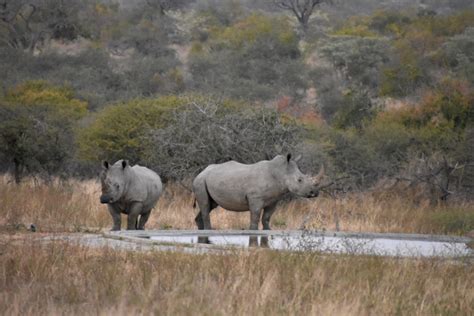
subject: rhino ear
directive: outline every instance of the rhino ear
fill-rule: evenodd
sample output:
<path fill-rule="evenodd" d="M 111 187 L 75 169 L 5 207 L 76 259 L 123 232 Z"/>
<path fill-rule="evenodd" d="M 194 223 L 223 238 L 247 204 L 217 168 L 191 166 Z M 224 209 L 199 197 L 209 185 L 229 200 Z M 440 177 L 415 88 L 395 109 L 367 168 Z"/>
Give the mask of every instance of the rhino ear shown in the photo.
<path fill-rule="evenodd" d="M 108 169 L 109 167 L 109 163 L 108 162 L 104 160 L 102 163 L 102 167 L 105 169 Z"/>
<path fill-rule="evenodd" d="M 292 156 L 291 153 L 288 153 L 287 156 L 287 162 L 289 162 L 290 161 Z"/>
<path fill-rule="evenodd" d="M 122 166 L 124 170 L 129 164 L 128 160 L 122 160 Z"/>

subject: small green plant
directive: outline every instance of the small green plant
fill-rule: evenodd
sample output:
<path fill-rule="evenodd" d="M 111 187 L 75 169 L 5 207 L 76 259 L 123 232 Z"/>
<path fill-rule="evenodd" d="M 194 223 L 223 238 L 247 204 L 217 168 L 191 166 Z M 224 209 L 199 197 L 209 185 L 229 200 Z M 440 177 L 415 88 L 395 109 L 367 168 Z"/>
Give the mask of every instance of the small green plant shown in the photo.
<path fill-rule="evenodd" d="M 172 225 L 167 223 L 163 223 L 161 226 L 161 229 L 166 230 L 172 229 L 173 227 Z"/>
<path fill-rule="evenodd" d="M 282 218 L 275 218 L 272 223 L 274 227 L 279 228 L 286 228 L 287 224 L 285 220 Z"/>
<path fill-rule="evenodd" d="M 448 209 L 431 215 L 430 220 L 435 230 L 440 231 L 447 233 L 464 234 L 474 229 L 474 213 L 452 209 Z"/>

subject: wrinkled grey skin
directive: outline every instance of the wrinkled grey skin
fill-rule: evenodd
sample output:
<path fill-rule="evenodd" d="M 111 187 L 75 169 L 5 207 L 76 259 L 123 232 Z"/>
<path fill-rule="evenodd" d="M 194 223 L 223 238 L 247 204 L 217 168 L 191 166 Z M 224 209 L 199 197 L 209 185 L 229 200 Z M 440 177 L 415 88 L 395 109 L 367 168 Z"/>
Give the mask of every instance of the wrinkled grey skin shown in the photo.
<path fill-rule="evenodd" d="M 220 164 L 210 165 L 193 180 L 193 189 L 200 211 L 196 217 L 195 221 L 199 229 L 211 229 L 210 212 L 218 206 L 231 211 L 250 211 L 250 230 L 257 230 L 260 219 L 261 210 L 263 209 L 262 223 L 263 229 L 270 230 L 270 219 L 275 210 L 277 202 L 286 194 L 290 192 L 303 197 L 316 197 L 319 193 L 319 185 L 324 173 L 323 167 L 315 178 L 305 175 L 300 171 L 295 160 L 291 160 L 291 153 L 286 156 L 279 155 L 272 159 L 248 165 L 232 161 Z"/>
<path fill-rule="evenodd" d="M 160 177 L 154 171 L 138 165 L 130 166 L 127 160 L 120 160 L 112 165 L 105 161 L 103 163 L 103 170 L 101 174 L 102 194 L 99 201 L 104 204 L 108 204 L 108 208 L 113 220 L 113 226 L 112 230 L 120 230 L 121 226 L 121 213 L 128 214 L 127 229 L 132 230 L 138 229 L 143 230 L 151 211 L 156 204 L 162 192 L 162 183 Z"/>

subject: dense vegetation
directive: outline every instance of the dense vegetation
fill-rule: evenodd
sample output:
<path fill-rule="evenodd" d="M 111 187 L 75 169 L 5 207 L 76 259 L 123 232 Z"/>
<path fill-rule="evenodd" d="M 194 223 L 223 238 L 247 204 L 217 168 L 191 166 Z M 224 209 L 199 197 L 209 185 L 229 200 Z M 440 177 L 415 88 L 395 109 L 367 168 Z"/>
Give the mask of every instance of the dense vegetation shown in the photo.
<path fill-rule="evenodd" d="M 249 163 L 291 150 L 303 154 L 303 171 L 315 171 L 322 162 L 341 190 L 364 190 L 384 181 L 396 185 L 407 184 L 414 188 L 423 187 L 432 200 L 471 197 L 474 185 L 474 6 L 468 1 L 381 1 L 370 0 L 318 2 L 305 22 L 285 8 L 284 1 L 169 1 L 159 0 L 134 2 L 99 0 L 0 0 L 0 157 L 3 171 L 12 171 L 18 183 L 24 175 L 91 176 L 99 160 L 124 158 L 153 167 L 167 178 L 180 180 L 193 175 L 208 164 L 233 159 Z"/>

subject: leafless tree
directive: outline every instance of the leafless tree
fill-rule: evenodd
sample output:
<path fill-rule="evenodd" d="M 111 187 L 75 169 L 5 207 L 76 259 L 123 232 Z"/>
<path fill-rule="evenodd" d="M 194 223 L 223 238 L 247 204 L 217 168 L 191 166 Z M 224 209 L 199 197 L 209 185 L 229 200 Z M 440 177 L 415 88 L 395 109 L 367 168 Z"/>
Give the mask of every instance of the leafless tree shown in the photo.
<path fill-rule="evenodd" d="M 273 0 L 276 6 L 282 9 L 291 11 L 295 15 L 298 20 L 304 31 L 306 31 L 308 27 L 309 20 L 316 6 L 324 2 L 328 2 L 331 0 Z"/>
<path fill-rule="evenodd" d="M 294 150 L 299 141 L 300 128 L 293 124 L 284 122 L 276 112 L 271 110 L 250 108 L 237 110 L 224 107 L 221 102 L 213 100 L 204 100 L 192 101 L 174 113 L 172 122 L 165 129 L 151 130 L 144 141 L 146 148 L 144 163 L 155 168 L 166 178 L 181 180 L 197 174 L 210 164 L 234 160 L 245 163 L 253 163 L 261 160 L 273 158 L 276 154 L 287 153 Z"/>
<path fill-rule="evenodd" d="M 53 0 L 49 1 L 41 0 L 0 0 L 0 45 L 8 46 L 15 49 L 20 49 L 32 53 L 43 40 L 52 37 L 61 37 L 65 29 L 71 30 L 75 31 L 75 27 L 70 18 L 73 12 L 77 11 L 78 2 L 70 0 Z"/>
<path fill-rule="evenodd" d="M 34 32 L 31 24 L 34 17 L 37 13 L 37 7 L 35 4 L 24 1 L 4 0 L 0 4 L 0 40 L 2 44 L 12 48 L 33 51 L 37 43 L 44 34 L 41 32 Z"/>
<path fill-rule="evenodd" d="M 396 178 L 399 181 L 403 181 L 408 182 L 410 186 L 416 186 L 419 184 L 427 184 L 436 200 L 446 201 L 450 195 L 454 194 L 457 189 L 459 189 L 465 170 L 474 166 L 474 162 L 468 161 L 457 161 L 441 153 L 436 153 L 430 156 L 421 155 L 416 159 L 411 161 L 404 175 Z"/>

